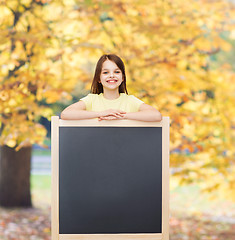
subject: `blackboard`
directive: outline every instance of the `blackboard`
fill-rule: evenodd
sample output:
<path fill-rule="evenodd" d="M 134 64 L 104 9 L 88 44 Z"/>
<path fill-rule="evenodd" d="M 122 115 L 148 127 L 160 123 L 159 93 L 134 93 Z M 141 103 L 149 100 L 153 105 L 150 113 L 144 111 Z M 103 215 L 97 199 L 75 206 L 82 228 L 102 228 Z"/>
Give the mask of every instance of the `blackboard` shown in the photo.
<path fill-rule="evenodd" d="M 161 233 L 162 205 L 162 129 L 154 127 L 60 127 L 59 132 L 59 204 L 59 234 L 85 234 L 108 233 Z"/>
<path fill-rule="evenodd" d="M 117 240 L 131 239 L 152 240 L 169 240 L 169 118 L 164 116 L 162 122 L 146 122 L 126 120 L 106 121 L 99 122 L 95 119 L 83 120 L 61 120 L 57 117 L 52 117 L 52 207 L 51 212 L 52 240 L 81 240 L 106 240 L 110 239 Z"/>

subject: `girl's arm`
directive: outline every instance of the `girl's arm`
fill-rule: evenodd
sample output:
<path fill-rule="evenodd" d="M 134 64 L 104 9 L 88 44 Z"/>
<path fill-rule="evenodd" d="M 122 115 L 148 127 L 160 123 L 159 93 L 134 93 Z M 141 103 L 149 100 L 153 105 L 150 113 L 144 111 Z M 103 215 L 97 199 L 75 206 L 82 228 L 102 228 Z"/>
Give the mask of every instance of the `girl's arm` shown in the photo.
<path fill-rule="evenodd" d="M 148 104 L 142 103 L 138 112 L 129 112 L 125 114 L 124 115 L 124 119 L 134 120 L 145 121 L 160 121 L 162 120 L 162 116 L 160 112 L 156 109 Z"/>
<path fill-rule="evenodd" d="M 79 102 L 73 104 L 64 109 L 61 114 L 61 119 L 66 120 L 74 120 L 85 119 L 96 118 L 101 116 L 100 112 L 90 111 L 88 111 L 87 112 L 85 103 L 83 101 L 79 101 Z"/>
<path fill-rule="evenodd" d="M 88 111 L 87 112 L 85 103 L 83 101 L 79 101 L 79 102 L 73 104 L 64 109 L 61 114 L 61 119 L 66 120 L 75 120 L 88 119 L 102 117 L 108 116 L 112 116 L 119 119 L 123 119 L 123 114 L 127 113 L 126 112 L 116 109 L 109 109 L 105 111 Z"/>

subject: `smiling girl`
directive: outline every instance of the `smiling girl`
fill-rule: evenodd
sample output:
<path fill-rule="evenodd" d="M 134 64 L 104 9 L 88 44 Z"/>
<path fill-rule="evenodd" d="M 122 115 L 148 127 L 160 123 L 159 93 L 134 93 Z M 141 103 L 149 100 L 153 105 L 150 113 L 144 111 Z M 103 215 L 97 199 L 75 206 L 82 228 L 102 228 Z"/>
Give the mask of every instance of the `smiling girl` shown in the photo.
<path fill-rule="evenodd" d="M 126 77 L 124 64 L 120 57 L 114 54 L 106 54 L 101 56 L 97 63 L 95 73 L 92 84 L 90 93 L 79 101 L 69 106 L 62 111 L 61 115 L 61 119 L 68 120 L 73 120 L 97 118 L 99 121 L 104 120 L 111 120 L 124 119 L 144 121 L 162 121 L 162 115 L 158 110 L 132 95 L 128 95 L 126 87 Z"/>

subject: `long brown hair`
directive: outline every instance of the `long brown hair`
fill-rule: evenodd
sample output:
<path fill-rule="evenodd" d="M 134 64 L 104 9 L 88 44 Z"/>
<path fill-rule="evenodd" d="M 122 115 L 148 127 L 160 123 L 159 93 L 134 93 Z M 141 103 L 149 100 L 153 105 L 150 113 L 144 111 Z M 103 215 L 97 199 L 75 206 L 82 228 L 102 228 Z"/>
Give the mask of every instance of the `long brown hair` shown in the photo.
<path fill-rule="evenodd" d="M 102 68 L 103 63 L 107 60 L 113 61 L 118 67 L 121 70 L 123 78 L 123 81 L 119 87 L 119 93 L 124 93 L 128 94 L 126 86 L 126 82 L 125 67 L 123 62 L 121 59 L 121 58 L 114 54 L 105 54 L 101 56 L 97 63 L 95 72 L 93 80 L 91 87 L 91 93 L 96 94 L 104 93 L 103 92 L 103 87 L 101 83 L 99 83 L 100 79 L 100 76 Z"/>

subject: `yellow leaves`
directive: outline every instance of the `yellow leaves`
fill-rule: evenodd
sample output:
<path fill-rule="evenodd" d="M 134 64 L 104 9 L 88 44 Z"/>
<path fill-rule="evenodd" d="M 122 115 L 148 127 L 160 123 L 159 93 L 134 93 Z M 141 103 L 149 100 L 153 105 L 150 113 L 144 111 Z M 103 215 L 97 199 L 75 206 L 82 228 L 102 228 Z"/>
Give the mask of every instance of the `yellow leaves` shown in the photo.
<path fill-rule="evenodd" d="M 165 16 L 163 18 L 162 16 L 162 21 L 164 25 L 169 25 L 167 24 L 171 23 L 171 21 L 169 17 Z"/>
<path fill-rule="evenodd" d="M 171 104 L 174 105 L 175 105 L 180 102 L 180 97 L 175 95 L 176 96 L 172 96 L 170 100 Z"/>
<path fill-rule="evenodd" d="M 195 132 L 195 125 L 193 124 L 186 124 L 183 126 L 182 133 L 184 136 L 189 136 L 187 137 L 192 138 L 194 136 Z M 193 152 L 194 149 L 191 149 L 191 146 L 187 146 L 189 147 L 191 151 L 189 152 Z M 186 146 L 185 146 L 186 148 L 188 147 Z"/>
<path fill-rule="evenodd" d="M 43 95 L 46 99 L 46 102 L 49 103 L 53 103 L 59 100 L 60 98 L 59 94 L 58 92 L 53 90 L 51 90 L 44 92 Z"/>
<path fill-rule="evenodd" d="M 0 15 L 1 17 L 0 22 L 0 26 L 3 26 L 5 24 L 9 26 L 13 23 L 13 21 L 12 17 L 13 13 L 11 12 L 9 8 L 8 8 L 2 4 L 0 6 Z"/>
<path fill-rule="evenodd" d="M 218 145 L 223 144 L 223 142 L 221 138 L 213 138 L 211 141 L 212 144 L 214 145 Z"/>
<path fill-rule="evenodd" d="M 190 179 L 205 177 L 210 165 L 226 162 L 225 158 L 219 159 L 219 155 L 226 149 L 227 158 L 231 158 L 235 155 L 233 149 L 235 135 L 233 127 L 235 123 L 234 84 L 235 78 L 231 67 L 225 63 L 222 69 L 212 70 L 209 59 L 214 50 L 218 48 L 224 51 L 232 51 L 231 45 L 221 38 L 220 31 L 223 22 L 225 29 L 230 29 L 230 39 L 235 39 L 235 32 L 232 26 L 227 26 L 228 21 L 222 13 L 223 6 L 220 2 L 211 4 L 207 1 L 203 1 L 203 9 L 200 1 L 147 1 L 128 1 L 121 4 L 117 1 L 109 1 L 109 7 L 98 2 L 89 5 L 89 9 L 80 2 L 79 7 L 75 10 L 76 0 L 64 1 L 62 6 L 60 1 L 51 1 L 45 6 L 35 5 L 33 14 L 24 11 L 24 7 L 19 7 L 20 11 L 25 12 L 21 16 L 16 28 L 8 31 L 8 26 L 12 26 L 14 20 L 11 12 L 6 6 L 0 6 L 2 28 L 0 32 L 1 70 L 0 77 L 7 79 L 4 84 L 4 89 L 0 88 L 0 122 L 4 121 L 5 129 L 1 136 L 1 143 L 7 144 L 12 147 L 17 146 L 17 150 L 26 145 L 35 143 L 42 144 L 46 131 L 43 126 L 36 124 L 42 115 L 49 120 L 53 112 L 52 107 L 41 106 L 41 103 L 53 104 L 64 99 L 71 100 L 71 95 L 67 92 L 72 92 L 77 83 L 83 83 L 73 94 L 80 94 L 90 90 L 95 65 L 99 57 L 106 52 L 114 52 L 123 57 L 128 75 L 127 84 L 129 93 L 135 94 L 143 88 L 142 100 L 150 102 L 154 106 L 158 106 L 160 112 L 172 119 L 171 132 L 171 149 L 189 153 L 189 155 L 171 154 L 171 163 L 176 167 L 193 170 L 189 175 Z M 22 60 L 27 62 L 8 80 L 9 71 L 19 67 Z M 9 1 L 9 5 L 14 11 L 21 3 Z M 217 169 L 217 173 L 208 171 L 208 178 L 218 173 L 222 169 Z M 103 16 L 106 21 L 100 22 L 99 16 Z M 204 169 L 199 169 L 205 164 L 209 165 Z M 9 116 L 4 120 L 2 114 Z M 13 37 L 15 46 L 11 46 Z M 29 32 L 26 26 L 30 26 Z"/>
<path fill-rule="evenodd" d="M 221 133 L 220 128 L 219 130 L 218 128 L 213 131 L 214 136 L 218 137 L 218 135 L 219 137 Z"/>
<path fill-rule="evenodd" d="M 199 108 L 201 108 L 203 104 L 199 102 L 189 101 L 187 102 L 183 105 L 183 109 L 191 112 L 195 112 L 199 110 Z"/>
<path fill-rule="evenodd" d="M 200 113 L 202 117 L 203 116 L 206 116 L 210 114 L 214 114 L 216 110 L 212 108 L 212 106 L 208 103 L 206 103 L 202 101 L 187 101 L 187 102 L 182 105 L 184 106 L 182 106 L 184 110 L 195 113 Z"/>
<path fill-rule="evenodd" d="M 10 139 L 6 141 L 5 144 L 10 147 L 13 148 L 16 146 L 16 140 L 14 139 Z"/>
<path fill-rule="evenodd" d="M 198 19 L 196 22 L 199 27 L 200 25 L 200 27 L 204 25 L 204 21 L 202 19 Z"/>
<path fill-rule="evenodd" d="M 23 147 L 31 146 L 32 144 L 29 138 L 24 139 L 26 140 L 21 141 L 19 145 L 14 149 L 17 151 L 18 151 Z"/>
<path fill-rule="evenodd" d="M 201 166 L 205 164 L 206 164 L 210 163 L 211 159 L 210 153 L 205 151 L 206 152 L 199 152 L 196 156 L 195 154 L 195 159 L 198 163 L 199 161 L 201 162 Z"/>
<path fill-rule="evenodd" d="M 19 119 L 16 119 L 12 118 L 14 119 L 9 119 L 8 123 L 4 128 L 0 137 L 0 144 L 4 145 L 3 144 L 8 146 L 12 148 L 16 148 L 16 151 L 23 147 L 31 145 L 35 143 L 42 145 L 45 137 L 46 137 L 47 131 L 45 127 L 38 123 L 35 124 L 33 121 L 23 120 L 22 118 L 20 122 Z"/>
<path fill-rule="evenodd" d="M 194 42 L 194 44 L 198 49 L 207 51 L 211 50 L 212 46 L 212 41 L 210 41 L 210 40 L 206 38 L 200 37 L 201 38 L 197 38 Z"/>
<path fill-rule="evenodd" d="M 41 101 L 43 96 L 43 89 L 39 88 L 37 92 L 36 97 L 37 101 Z"/>
<path fill-rule="evenodd" d="M 211 110 L 211 106 L 208 104 L 204 104 L 204 106 L 202 106 L 201 111 L 204 115 L 208 115 L 209 114 Z"/>
<path fill-rule="evenodd" d="M 17 142 L 18 134 L 16 131 L 11 131 L 12 127 L 8 125 L 4 128 L 0 137 L 0 144 L 3 145 L 3 144 L 7 145 L 12 148 L 16 146 Z"/>
<path fill-rule="evenodd" d="M 62 98 L 65 97 L 67 98 L 68 96 L 68 94 L 62 91 L 54 90 L 54 89 L 52 90 L 45 91 L 43 92 L 43 96 L 46 100 L 46 102 L 50 104 L 56 102 Z"/>
<path fill-rule="evenodd" d="M 17 104 L 16 100 L 14 99 L 10 99 L 8 103 L 9 106 L 12 107 L 16 106 Z"/>
<path fill-rule="evenodd" d="M 188 65 L 188 61 L 187 61 L 183 59 L 177 62 L 177 68 L 180 69 L 184 69 L 182 70 L 186 69 L 187 65 Z"/>
<path fill-rule="evenodd" d="M 220 45 L 219 45 L 223 50 L 227 52 L 231 50 L 232 49 L 232 45 L 229 43 L 223 40 L 221 42 L 220 40 Z"/>
<path fill-rule="evenodd" d="M 85 90 L 90 90 L 91 89 L 91 85 L 90 82 L 87 82 L 85 85 Z"/>
<path fill-rule="evenodd" d="M 40 124 L 35 124 L 34 128 L 35 126 L 35 131 L 37 135 L 44 137 L 46 136 L 47 132 L 47 131 L 44 126 L 43 126 Z"/>
<path fill-rule="evenodd" d="M 201 50 L 206 51 L 212 51 L 214 49 L 220 48 L 225 51 L 230 51 L 232 46 L 231 45 L 231 44 L 221 38 L 220 36 L 216 35 L 213 37 L 206 37 L 208 38 L 203 37 L 197 38 L 194 42 L 195 47 Z"/>
<path fill-rule="evenodd" d="M 37 97 L 36 95 L 37 100 L 40 100 L 44 98 L 48 104 L 54 103 L 58 101 L 63 99 L 70 100 L 71 100 L 71 95 L 68 93 L 62 90 L 58 89 L 52 89 L 48 90 L 44 89 L 39 89 L 38 93 L 37 91 Z"/>
<path fill-rule="evenodd" d="M 42 116 L 48 119 L 49 121 L 50 119 L 53 114 L 53 110 L 50 108 L 42 108 L 41 111 L 41 116 Z"/>
<path fill-rule="evenodd" d="M 9 97 L 9 96 L 8 92 L 2 91 L 0 93 L 0 100 L 2 101 L 6 101 Z"/>
<path fill-rule="evenodd" d="M 62 91 L 61 96 L 61 98 L 63 98 L 67 100 L 72 100 L 72 97 L 68 92 Z"/>
<path fill-rule="evenodd" d="M 232 46 L 231 45 L 231 44 L 224 40 L 220 37 L 216 36 L 214 39 L 214 43 L 213 41 L 214 44 L 213 44 L 215 48 L 220 48 L 225 51 L 227 52 L 230 51 Z"/>
<path fill-rule="evenodd" d="M 196 92 L 194 95 L 195 102 L 196 101 L 205 101 L 206 99 L 206 93 L 203 91 L 199 92 Z"/>
<path fill-rule="evenodd" d="M 235 29 L 231 31 L 229 35 L 230 39 L 235 40 Z"/>
<path fill-rule="evenodd" d="M 136 17 L 134 16 L 138 16 L 138 11 L 136 9 L 132 8 L 127 8 L 126 11 L 128 15 L 128 16 L 132 17 L 132 16 Z"/>

